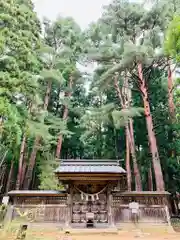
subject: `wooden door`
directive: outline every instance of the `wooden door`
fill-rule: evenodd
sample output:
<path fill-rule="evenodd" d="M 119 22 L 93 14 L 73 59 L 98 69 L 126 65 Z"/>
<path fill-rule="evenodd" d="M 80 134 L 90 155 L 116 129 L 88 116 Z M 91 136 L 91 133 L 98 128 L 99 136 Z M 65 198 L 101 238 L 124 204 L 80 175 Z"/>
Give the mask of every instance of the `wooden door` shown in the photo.
<path fill-rule="evenodd" d="M 90 196 L 88 199 L 84 198 L 82 198 L 82 196 L 79 192 L 75 191 L 74 190 L 73 198 L 72 217 L 72 222 L 75 223 L 85 223 L 86 221 L 86 213 L 89 212 L 93 212 L 94 214 L 94 221 L 98 223 L 106 223 L 108 222 L 107 203 L 107 191 L 104 192 L 98 195 L 98 199 L 96 199 L 92 200 Z"/>

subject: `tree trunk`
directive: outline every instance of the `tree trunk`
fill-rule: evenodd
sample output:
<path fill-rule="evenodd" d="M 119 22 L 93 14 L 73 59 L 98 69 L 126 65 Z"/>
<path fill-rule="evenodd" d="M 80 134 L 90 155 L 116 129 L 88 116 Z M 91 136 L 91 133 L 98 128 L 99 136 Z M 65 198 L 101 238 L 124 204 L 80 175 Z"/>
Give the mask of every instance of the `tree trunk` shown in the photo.
<path fill-rule="evenodd" d="M 11 184 L 14 170 L 14 161 L 11 161 L 11 165 L 10 170 L 8 177 L 6 188 L 6 193 L 8 193 L 11 189 Z"/>
<path fill-rule="evenodd" d="M 170 61 L 168 61 L 168 99 L 169 111 L 171 119 L 173 122 L 175 119 L 175 107 L 173 97 L 173 85 L 172 72 L 171 68 Z"/>
<path fill-rule="evenodd" d="M 18 173 L 16 185 L 16 190 L 19 190 L 21 187 L 22 169 L 23 164 L 23 160 L 24 156 L 26 141 L 26 134 L 24 133 L 21 145 L 20 154 L 19 160 Z"/>
<path fill-rule="evenodd" d="M 126 163 L 127 179 L 128 191 L 131 191 L 131 181 L 132 183 L 131 177 L 132 179 L 131 174 L 130 159 L 130 149 L 128 137 L 127 134 L 128 136 L 127 129 L 126 131 Z"/>
<path fill-rule="evenodd" d="M 142 64 L 140 63 L 139 62 L 138 66 L 139 84 L 142 95 L 144 106 L 145 115 L 149 141 L 150 149 L 152 156 L 152 161 L 154 169 L 156 183 L 156 187 L 158 191 L 164 191 L 164 184 L 162 171 L 160 161 L 159 155 L 158 151 L 156 138 L 153 126 L 153 122 L 151 113 L 150 108 L 148 97 L 147 86 L 146 88 L 144 77 L 143 79 Z"/>
<path fill-rule="evenodd" d="M 27 165 L 25 161 L 23 164 L 22 171 L 21 185 L 22 187 L 23 185 L 25 176 L 26 170 Z"/>
<path fill-rule="evenodd" d="M 24 189 L 29 189 L 32 178 L 33 171 L 35 164 L 37 152 L 39 148 L 41 138 L 40 136 L 36 136 L 32 151 L 30 157 L 29 163 L 25 177 L 24 185 Z M 44 110 L 46 111 L 48 106 L 50 95 L 52 85 L 52 81 L 50 79 L 48 82 L 45 98 L 44 101 Z"/>
<path fill-rule="evenodd" d="M 63 138 L 61 133 L 58 138 L 57 146 L 56 153 L 56 158 L 60 158 L 61 151 Z M 68 116 L 68 110 L 67 106 L 64 106 L 63 118 L 64 122 L 67 118 Z"/>
<path fill-rule="evenodd" d="M 5 165 L 3 165 L 2 169 L 1 167 L 0 178 L 0 192 L 1 194 L 4 190 L 4 187 L 5 183 L 4 183 L 6 175 L 7 166 Z"/>
<path fill-rule="evenodd" d="M 148 176 L 148 189 L 149 191 L 153 191 L 153 183 L 152 170 L 151 166 L 149 167 Z"/>
<path fill-rule="evenodd" d="M 139 169 L 137 162 L 136 153 L 135 146 L 134 135 L 133 120 L 131 119 L 129 119 L 129 127 L 130 137 L 130 141 L 132 141 L 132 152 L 134 153 L 132 153 L 134 157 L 133 164 L 135 178 L 136 190 L 138 191 L 142 191 L 142 186 L 141 177 Z"/>
<path fill-rule="evenodd" d="M 135 146 L 134 147 L 132 137 L 128 126 L 126 129 L 129 143 L 130 149 L 131 154 L 133 162 L 133 166 L 135 179 L 135 187 L 136 191 L 142 191 L 142 186 L 140 174 L 138 166 L 136 157 Z"/>
<path fill-rule="evenodd" d="M 134 171 L 135 178 L 136 190 L 142 191 L 142 185 L 141 176 L 137 162 L 137 161 L 136 159 L 133 163 Z M 127 77 L 125 77 L 125 89 L 127 105 L 129 108 L 131 104 L 132 96 L 131 89 L 129 89 L 129 85 Z M 129 120 L 129 129 L 132 142 L 132 146 L 134 153 L 136 150 L 135 151 L 134 129 L 133 124 L 133 120 L 131 117 Z M 136 158 L 136 153 L 135 156 Z"/>
<path fill-rule="evenodd" d="M 56 152 L 56 158 L 60 158 L 62 146 L 63 137 L 61 133 L 58 137 Z M 63 116 L 63 120 L 66 121 L 68 116 L 68 108 L 65 104 L 64 109 Z M 71 76 L 69 80 L 69 87 L 71 90 L 73 83 L 73 77 Z M 72 93 L 73 92 L 69 92 L 65 94 L 65 96 L 70 97 Z"/>
<path fill-rule="evenodd" d="M 129 122 L 126 127 L 126 134 L 128 138 L 129 143 L 130 151 L 132 157 L 133 163 L 134 174 L 135 178 L 135 182 L 136 190 L 138 191 L 142 191 L 142 185 L 140 173 L 137 162 L 136 155 L 135 144 L 134 139 L 133 126 L 132 119 L 130 119 L 130 124 L 129 126 Z M 123 98 L 121 91 L 118 84 L 118 76 L 116 75 L 114 79 L 114 83 L 121 106 L 124 110 L 126 108 L 129 106 L 125 106 L 130 103 L 129 102 L 126 104 L 124 99 Z"/>
<path fill-rule="evenodd" d="M 38 149 L 39 149 L 39 145 L 41 137 L 39 136 L 37 136 L 35 140 L 35 141 L 32 152 L 31 153 L 31 154 L 28 167 L 26 173 L 24 183 L 24 189 L 27 190 L 29 189 L 32 178 L 34 166 L 35 166 L 35 162 Z"/>
<path fill-rule="evenodd" d="M 33 172 L 32 183 L 32 189 L 37 189 L 35 188 L 36 176 L 36 171 Z"/>

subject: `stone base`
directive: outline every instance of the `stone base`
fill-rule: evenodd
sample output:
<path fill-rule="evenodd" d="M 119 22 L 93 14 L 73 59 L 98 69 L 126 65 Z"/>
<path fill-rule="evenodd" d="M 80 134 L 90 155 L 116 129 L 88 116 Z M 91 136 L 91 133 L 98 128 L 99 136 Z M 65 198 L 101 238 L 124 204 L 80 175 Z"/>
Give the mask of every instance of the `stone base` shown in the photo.
<path fill-rule="evenodd" d="M 172 233 L 176 232 L 174 231 L 172 226 L 166 223 L 162 224 L 164 223 L 155 224 L 151 223 L 140 223 L 136 224 L 130 223 L 122 223 L 117 226 L 119 232 L 124 231 L 134 231 L 138 230 L 146 233 Z"/>
<path fill-rule="evenodd" d="M 70 228 L 56 224 L 50 223 L 32 223 L 28 225 L 28 229 L 31 231 L 36 232 L 36 231 L 40 232 L 44 232 L 52 230 L 53 231 L 57 231 L 61 234 L 82 235 L 86 235 L 86 234 L 90 235 L 99 234 L 118 234 L 118 230 L 116 227 L 110 228 L 112 227 L 100 228 L 79 228 L 71 226 Z"/>

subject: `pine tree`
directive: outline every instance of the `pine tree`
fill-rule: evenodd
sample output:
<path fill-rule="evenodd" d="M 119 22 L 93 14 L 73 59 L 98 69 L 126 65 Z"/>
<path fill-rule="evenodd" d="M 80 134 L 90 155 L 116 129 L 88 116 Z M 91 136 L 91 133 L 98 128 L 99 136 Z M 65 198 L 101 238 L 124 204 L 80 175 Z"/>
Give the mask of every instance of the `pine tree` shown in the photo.
<path fill-rule="evenodd" d="M 116 35 L 116 33 L 112 32 L 112 35 L 105 35 L 112 29 L 106 23 L 109 19 L 110 18 L 114 16 L 110 16 L 111 12 L 111 8 L 109 13 L 107 14 L 107 16 L 105 12 L 104 16 L 99 24 L 100 26 L 97 28 L 102 29 L 99 37 L 98 41 L 101 42 L 98 46 L 97 44 L 97 40 L 95 40 L 95 50 L 93 50 L 93 52 L 97 52 L 100 54 L 94 56 L 94 59 L 100 63 L 100 68 L 105 69 L 103 70 L 109 69 L 103 76 L 98 84 L 99 86 L 103 86 L 103 84 L 108 87 L 108 83 L 110 86 L 110 80 L 112 79 L 113 84 L 119 100 L 121 108 L 125 109 L 130 106 L 126 106 L 126 100 L 125 100 L 121 90 L 120 86 L 119 86 L 122 79 L 121 75 L 117 73 L 119 70 L 123 71 L 123 67 L 120 63 L 120 61 L 123 51 L 124 45 L 123 40 L 121 36 Z M 133 126 L 131 121 L 130 119 L 131 126 L 131 130 L 128 122 L 126 129 L 127 137 L 130 145 L 130 149 L 133 161 L 136 186 L 137 191 L 142 189 L 141 182 L 140 172 L 138 166 L 136 156 L 135 143 L 133 137 Z M 97 33 L 93 30 L 91 34 L 92 34 L 92 39 L 94 39 L 95 33 L 97 38 L 98 38 L 98 37 Z M 109 82 L 105 80 L 109 78 Z M 109 6 L 113 9 L 112 5 Z M 103 63 L 103 68 L 102 66 Z M 113 76 L 114 73 L 114 78 Z M 107 83 L 104 82 L 106 81 Z"/>
<path fill-rule="evenodd" d="M 163 178 L 159 156 L 156 139 L 155 133 L 153 127 L 152 114 L 151 116 L 150 104 L 148 98 L 148 91 L 145 77 L 143 71 L 148 68 L 153 67 L 153 63 L 152 58 L 156 56 L 154 56 L 154 51 L 157 45 L 158 40 L 156 33 L 159 25 L 161 24 L 158 22 L 164 19 L 159 17 L 161 16 L 160 11 L 162 9 L 153 8 L 149 11 L 144 11 L 146 10 L 139 11 L 140 7 L 138 4 L 132 4 L 127 1 L 114 1 L 107 9 L 105 14 L 104 21 L 110 25 L 114 24 L 112 28 L 115 40 L 122 39 L 122 35 L 125 35 L 124 40 L 127 41 L 125 45 L 124 50 L 122 61 L 114 67 L 105 73 L 103 77 L 105 79 L 109 78 L 116 71 L 121 72 L 128 67 L 131 66 L 135 67 L 134 63 L 138 65 L 137 77 L 135 80 L 137 85 L 140 90 L 144 106 L 144 110 L 146 121 L 149 141 L 149 145 L 152 156 L 152 160 L 154 168 L 156 183 L 157 190 L 164 190 L 164 185 Z M 130 74 L 134 75 L 134 67 L 129 69 Z M 123 16 L 120 18 L 117 16 Z M 153 20 L 156 19 L 156 22 Z"/>

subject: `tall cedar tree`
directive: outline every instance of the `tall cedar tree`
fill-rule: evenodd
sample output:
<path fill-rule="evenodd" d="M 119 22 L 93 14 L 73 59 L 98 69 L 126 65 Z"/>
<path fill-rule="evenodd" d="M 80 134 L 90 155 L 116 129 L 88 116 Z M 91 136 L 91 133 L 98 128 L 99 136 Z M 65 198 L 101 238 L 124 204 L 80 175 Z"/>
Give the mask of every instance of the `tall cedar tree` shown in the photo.
<path fill-rule="evenodd" d="M 42 51 L 42 59 L 44 66 L 44 68 L 41 74 L 46 84 L 46 93 L 44 99 L 43 110 L 47 112 L 48 108 L 49 102 L 52 89 L 52 85 L 59 84 L 59 88 L 66 84 L 66 87 L 64 97 L 64 108 L 62 116 L 62 121 L 66 123 L 68 115 L 68 102 L 70 99 L 73 84 L 77 78 L 77 72 L 75 64 L 76 56 L 77 49 L 75 45 L 79 36 L 80 30 L 78 26 L 71 18 L 63 18 L 59 17 L 56 21 L 52 23 L 45 19 L 44 23 L 45 27 L 45 32 L 44 39 L 46 46 L 43 54 L 43 48 Z M 27 170 L 24 184 L 24 188 L 28 189 L 32 180 L 32 175 L 36 160 L 37 153 L 40 147 L 40 143 L 41 137 L 37 135 L 35 139 L 34 145 L 30 156 L 29 165 Z M 61 130 L 58 137 L 58 141 L 56 153 L 56 157 L 60 157 L 59 156 L 62 143 L 63 132 Z M 61 100 L 59 95 L 58 103 Z M 59 153 L 57 156 L 57 151 Z"/>
<path fill-rule="evenodd" d="M 40 32 L 40 24 L 35 13 L 33 11 L 33 6 L 31 1 L 16 1 L 10 0 L 8 1 L 0 1 L 1 15 L 1 25 L 2 29 L 1 34 L 1 46 L 0 44 L 1 54 L 1 96 L 3 96 L 5 101 L 15 107 L 18 100 L 20 101 L 21 105 L 24 104 L 25 108 L 29 106 L 30 103 L 36 94 L 37 88 L 37 80 L 35 76 L 39 71 L 40 64 L 37 56 L 37 52 L 39 48 L 40 44 L 40 40 L 39 36 Z M 22 176 L 22 169 L 23 157 L 25 146 L 26 138 L 24 134 L 22 141 L 20 154 L 19 161 L 19 166 L 17 182 L 17 187 L 19 190 Z"/>

